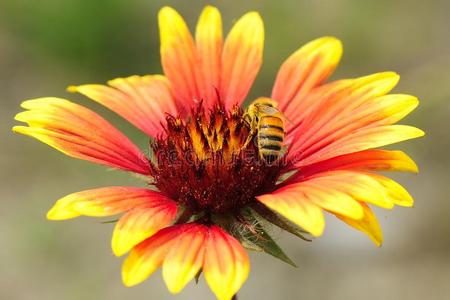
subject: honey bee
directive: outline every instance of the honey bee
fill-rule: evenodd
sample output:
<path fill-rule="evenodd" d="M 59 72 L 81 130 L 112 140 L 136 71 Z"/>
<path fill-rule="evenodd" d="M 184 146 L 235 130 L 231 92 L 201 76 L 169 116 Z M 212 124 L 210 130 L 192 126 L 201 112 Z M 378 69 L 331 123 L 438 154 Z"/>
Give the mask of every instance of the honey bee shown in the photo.
<path fill-rule="evenodd" d="M 266 161 L 269 165 L 276 161 L 280 156 L 285 135 L 284 116 L 277 108 L 278 103 L 273 99 L 261 97 L 252 102 L 248 107 L 243 116 L 244 120 L 250 125 L 250 133 L 243 147 L 245 148 L 255 135 L 257 139 L 256 141 L 260 157 Z"/>

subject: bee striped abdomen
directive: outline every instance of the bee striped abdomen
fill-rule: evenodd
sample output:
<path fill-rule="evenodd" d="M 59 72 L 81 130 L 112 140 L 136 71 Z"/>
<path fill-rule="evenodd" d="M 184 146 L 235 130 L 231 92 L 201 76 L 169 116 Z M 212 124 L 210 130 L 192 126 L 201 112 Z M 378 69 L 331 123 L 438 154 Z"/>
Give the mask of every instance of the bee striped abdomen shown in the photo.
<path fill-rule="evenodd" d="M 247 109 L 244 115 L 244 119 L 250 127 L 251 131 L 243 147 L 244 149 L 255 136 L 258 149 L 259 157 L 269 164 L 271 164 L 277 160 L 282 154 L 282 148 L 285 134 L 284 129 L 284 115 L 277 109 L 278 103 L 274 100 L 269 98 L 261 97 L 252 102 Z"/>
<path fill-rule="evenodd" d="M 284 138 L 283 121 L 281 118 L 275 115 L 264 115 L 259 121 L 259 125 L 257 137 L 258 137 L 258 146 L 261 157 L 270 164 L 279 158 Z"/>

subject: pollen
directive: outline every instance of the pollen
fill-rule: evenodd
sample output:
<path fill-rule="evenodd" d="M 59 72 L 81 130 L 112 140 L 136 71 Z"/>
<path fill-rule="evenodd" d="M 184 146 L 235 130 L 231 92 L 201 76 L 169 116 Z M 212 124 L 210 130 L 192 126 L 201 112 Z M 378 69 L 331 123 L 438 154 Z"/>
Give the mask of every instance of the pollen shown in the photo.
<path fill-rule="evenodd" d="M 152 162 L 152 171 L 154 179 L 154 185 L 160 190 L 183 205 L 195 214 L 202 213 L 206 215 L 237 212 L 248 205 L 255 201 L 255 196 L 273 190 L 280 174 L 281 166 L 277 164 L 267 164 L 259 155 L 257 146 L 254 142 L 246 143 L 247 139 L 253 139 L 249 124 L 244 120 L 242 111 L 238 106 L 226 111 L 222 105 L 218 104 L 206 113 L 200 103 L 187 119 L 171 116 L 166 116 L 165 134 L 157 138 L 151 145 L 155 156 Z"/>

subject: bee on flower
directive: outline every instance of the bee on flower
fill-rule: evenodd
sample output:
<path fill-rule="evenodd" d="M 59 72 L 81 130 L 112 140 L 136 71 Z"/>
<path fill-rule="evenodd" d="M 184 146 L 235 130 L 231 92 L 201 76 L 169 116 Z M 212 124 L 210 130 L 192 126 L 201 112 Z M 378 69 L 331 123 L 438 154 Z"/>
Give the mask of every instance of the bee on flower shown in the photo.
<path fill-rule="evenodd" d="M 59 199 L 46 215 L 51 220 L 64 220 L 82 216 L 102 217 L 120 215 L 112 235 L 112 250 L 116 256 L 128 255 L 123 264 L 122 276 L 125 286 L 140 284 L 161 266 L 164 280 L 170 292 L 179 293 L 191 279 L 203 276 L 218 300 L 231 300 L 248 278 L 250 264 L 246 249 L 263 251 L 294 265 L 271 237 L 267 226 L 277 226 L 304 239 L 306 233 L 318 238 L 325 229 L 324 213 L 332 214 L 352 227 L 365 233 L 379 246 L 382 242 L 382 233 L 371 206 L 391 209 L 395 206 L 413 206 L 413 199 L 403 187 L 377 171 L 419 171 L 412 159 L 401 151 L 377 149 L 383 146 L 422 136 L 424 132 L 414 127 L 394 124 L 410 113 L 418 104 L 416 97 L 405 94 L 389 94 L 400 78 L 391 71 L 355 78 L 326 82 L 339 62 L 342 52 L 341 42 L 333 37 L 323 37 L 308 43 L 295 52 L 281 65 L 270 96 L 259 98 L 246 109 L 243 104 L 261 66 L 263 54 L 264 29 L 259 13 L 251 12 L 241 16 L 224 39 L 220 12 L 208 5 L 201 14 L 193 37 L 181 16 L 173 8 L 165 7 L 158 13 L 163 74 L 112 79 L 107 85 L 89 84 L 69 87 L 69 91 L 80 93 L 113 111 L 148 135 L 152 156 L 148 157 L 123 134 L 102 117 L 87 108 L 61 98 L 41 98 L 22 102 L 23 111 L 15 119 L 28 124 L 14 127 L 12 131 L 33 137 L 70 156 L 141 175 L 147 179 L 144 187 L 113 186 L 96 188 L 74 193 Z"/>

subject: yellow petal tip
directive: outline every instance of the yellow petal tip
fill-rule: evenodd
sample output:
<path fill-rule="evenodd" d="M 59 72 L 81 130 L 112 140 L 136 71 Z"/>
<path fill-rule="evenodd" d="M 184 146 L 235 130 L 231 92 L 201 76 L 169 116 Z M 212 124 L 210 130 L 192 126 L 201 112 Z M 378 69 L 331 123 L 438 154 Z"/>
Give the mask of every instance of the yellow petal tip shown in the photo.
<path fill-rule="evenodd" d="M 343 48 L 343 44 L 342 44 L 341 40 L 333 36 L 325 36 L 320 38 L 316 41 L 319 41 L 324 44 L 327 44 L 335 48 L 340 49 L 338 48 L 342 49 Z"/>
<path fill-rule="evenodd" d="M 46 217 L 49 220 L 59 220 L 58 216 L 57 218 L 57 213 L 55 212 L 53 208 L 51 209 L 47 212 Z"/>
<path fill-rule="evenodd" d="M 322 235 L 324 231 L 325 227 L 326 226 L 318 226 L 314 228 L 310 228 L 308 229 L 311 234 L 315 237 L 318 237 Z"/>
<path fill-rule="evenodd" d="M 124 285 L 124 286 L 128 287 L 132 287 L 137 285 L 141 282 L 138 282 L 134 280 L 127 274 L 123 272 L 122 273 L 122 281 Z"/>
<path fill-rule="evenodd" d="M 169 6 L 164 6 L 159 10 L 158 17 L 159 19 L 172 16 L 174 15 L 178 16 L 179 15 L 177 11 L 173 8 Z"/>
<path fill-rule="evenodd" d="M 71 219 L 80 216 L 80 215 L 77 211 L 73 210 L 70 202 L 63 201 L 60 199 L 54 204 L 46 214 L 46 218 L 49 220 L 55 221 Z"/>
<path fill-rule="evenodd" d="M 114 231 L 112 239 L 111 244 L 111 248 L 114 255 L 118 257 L 122 256 L 128 252 L 129 251 L 129 247 L 127 247 L 118 239 L 116 234 L 114 234 L 117 231 Z"/>
<path fill-rule="evenodd" d="M 255 11 L 252 11 L 248 13 L 242 18 L 247 17 L 249 21 L 250 20 L 256 24 L 254 25 L 258 25 L 258 27 L 262 30 L 264 26 L 263 23 L 264 23 L 262 17 L 259 12 Z M 263 32 L 262 33 L 263 35 Z"/>
<path fill-rule="evenodd" d="M 133 251 L 125 260 L 122 266 L 121 275 L 123 284 L 127 287 L 132 287 L 137 285 L 143 282 L 147 277 L 148 276 L 140 276 L 139 272 L 136 272 L 135 266 L 137 258 L 133 255 Z"/>
<path fill-rule="evenodd" d="M 58 208 L 54 206 L 47 212 L 46 216 L 47 220 L 54 221 L 58 221 L 70 219 L 79 216 L 79 214 L 75 212 L 70 212 L 72 211 L 58 209 Z"/>
<path fill-rule="evenodd" d="M 120 257 L 127 253 L 128 251 L 128 250 L 118 246 L 117 243 L 112 243 L 111 248 L 112 246 L 112 251 L 115 256 Z"/>
<path fill-rule="evenodd" d="M 169 287 L 168 285 L 167 287 L 170 293 L 175 295 L 176 294 L 180 293 L 182 289 L 182 286 L 181 288 L 177 286 Z"/>
<path fill-rule="evenodd" d="M 419 169 L 418 165 L 414 162 L 410 167 L 409 172 L 414 173 L 412 174 L 417 174 L 419 173 Z"/>
<path fill-rule="evenodd" d="M 413 133 L 413 138 L 416 138 L 425 136 L 425 132 L 422 130 L 418 128 L 412 127 L 414 128 Z"/>
<path fill-rule="evenodd" d="M 380 249 L 382 245 L 382 241 L 375 241 L 374 239 L 373 243 L 374 241 L 375 246 L 379 247 Z"/>
<path fill-rule="evenodd" d="M 210 5 L 206 5 L 203 10 L 204 14 L 206 12 L 210 13 L 208 12 L 219 12 L 218 8 L 214 6 Z"/>
<path fill-rule="evenodd" d="M 419 129 L 421 135 L 419 136 L 425 136 L 426 134 L 424 131 Z"/>
<path fill-rule="evenodd" d="M 381 230 L 378 234 L 378 236 L 371 235 L 369 236 L 372 241 L 377 247 L 381 247 L 383 243 L 383 236 L 381 232 Z"/>
<path fill-rule="evenodd" d="M 24 131 L 25 126 L 14 126 L 11 128 L 12 132 L 17 133 L 23 133 Z M 16 116 L 14 119 L 17 120 Z"/>
<path fill-rule="evenodd" d="M 66 90 L 68 91 L 66 92 L 74 93 L 78 92 L 79 88 L 78 90 L 78 86 L 72 85 L 70 86 L 68 86 Z"/>

